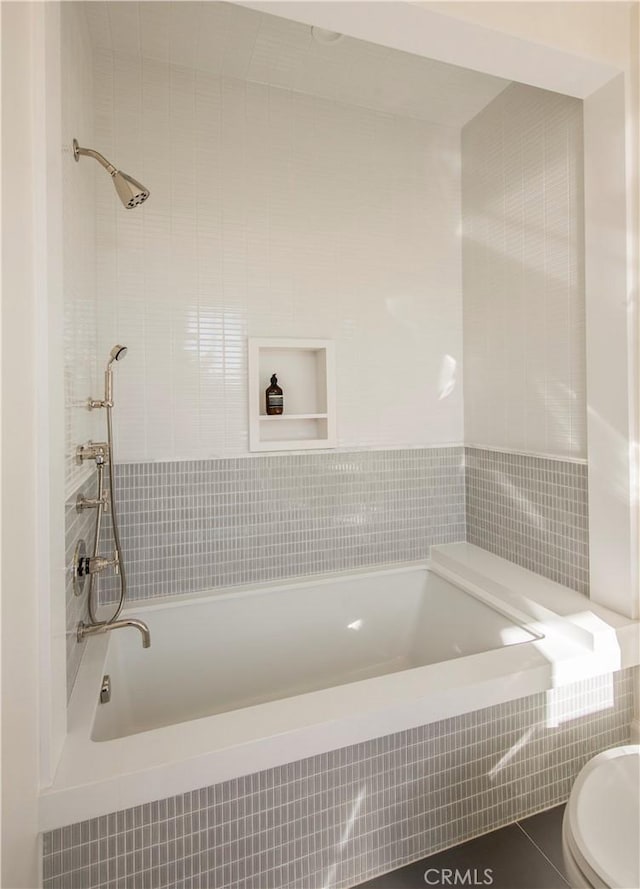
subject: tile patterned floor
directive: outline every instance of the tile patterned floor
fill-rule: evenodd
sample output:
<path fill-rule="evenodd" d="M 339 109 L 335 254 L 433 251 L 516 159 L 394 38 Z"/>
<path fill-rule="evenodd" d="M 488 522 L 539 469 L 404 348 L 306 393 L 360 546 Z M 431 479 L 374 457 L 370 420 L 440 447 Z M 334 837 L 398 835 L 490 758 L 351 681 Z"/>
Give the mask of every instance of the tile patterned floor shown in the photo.
<path fill-rule="evenodd" d="M 493 889 L 567 889 L 569 884 L 565 874 L 562 855 L 561 829 L 564 805 L 552 809 L 424 859 L 362 884 L 358 889 L 424 889 L 430 885 L 434 889 L 463 885 L 474 887 L 484 886 Z"/>

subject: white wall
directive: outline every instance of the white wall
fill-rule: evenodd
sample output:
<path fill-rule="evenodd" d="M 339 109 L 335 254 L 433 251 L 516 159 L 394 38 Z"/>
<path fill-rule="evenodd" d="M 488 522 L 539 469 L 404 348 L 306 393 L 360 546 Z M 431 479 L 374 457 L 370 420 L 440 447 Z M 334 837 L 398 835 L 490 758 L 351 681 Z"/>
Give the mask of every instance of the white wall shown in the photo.
<path fill-rule="evenodd" d="M 513 83 L 463 129 L 462 147 L 465 439 L 467 443 L 565 457 L 586 457 L 586 392 L 582 116 L 582 104 L 579 100 Z"/>
<path fill-rule="evenodd" d="M 0 882 L 5 887 L 33 889 L 38 883 L 37 828 L 37 799 L 39 776 L 39 725 L 38 666 L 39 596 L 47 593 L 38 587 L 37 571 L 24 569 L 34 561 L 34 542 L 38 539 L 37 486 L 38 444 L 47 452 L 47 442 L 38 442 L 38 407 L 36 334 L 39 310 L 47 310 L 39 301 L 35 261 L 39 203 L 36 183 L 42 185 L 40 164 L 44 155 L 37 113 L 43 48 L 41 41 L 44 4 L 4 3 L 1 8 L 2 46 L 2 325 L 1 354 L 2 384 L 1 493 L 2 585 L 1 686 L 2 721 L 2 866 Z"/>
<path fill-rule="evenodd" d="M 83 157 L 77 164 L 72 155 L 72 139 L 77 138 L 81 146 L 94 147 L 93 104 L 93 62 L 86 21 L 80 3 L 61 3 L 62 148 L 64 335 L 65 428 L 65 478 L 68 496 L 73 493 L 89 470 L 75 463 L 75 447 L 90 439 L 103 440 L 100 423 L 104 418 L 86 409 L 87 397 L 102 397 L 102 377 L 96 374 L 97 332 L 95 222 L 95 179 L 99 169 L 95 161 Z"/>
<path fill-rule="evenodd" d="M 535 0 L 508 2 L 501 0 L 497 2 L 466 2 L 459 0 L 444 2 L 426 2 L 419 4 L 429 10 L 436 11 L 485 26 L 500 33 L 512 35 L 545 46 L 555 47 L 582 57 L 609 63 L 618 66 L 626 63 L 629 51 L 630 27 L 630 9 L 637 3 L 589 0 L 580 2 L 573 0 L 546 2 Z"/>
<path fill-rule="evenodd" d="M 333 337 L 337 346 L 338 435 L 340 446 L 424 445 L 462 440 L 459 131 L 336 103 L 286 90 L 215 77 L 153 61 L 136 62 L 102 51 L 96 65 L 96 147 L 152 190 L 143 209 L 124 211 L 106 175 L 97 180 L 99 346 L 102 357 L 116 341 L 130 346 L 127 359 L 116 371 L 118 460 L 180 459 L 242 454 L 247 452 L 247 336 Z"/>

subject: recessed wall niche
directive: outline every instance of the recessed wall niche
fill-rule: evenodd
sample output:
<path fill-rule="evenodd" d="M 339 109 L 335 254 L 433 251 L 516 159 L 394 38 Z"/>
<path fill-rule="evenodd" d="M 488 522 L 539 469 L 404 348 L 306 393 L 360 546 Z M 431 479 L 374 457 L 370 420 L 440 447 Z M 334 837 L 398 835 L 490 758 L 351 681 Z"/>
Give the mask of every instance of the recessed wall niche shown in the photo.
<path fill-rule="evenodd" d="M 330 448 L 336 447 L 335 376 L 334 343 L 328 340 L 285 338 L 250 338 L 248 346 L 249 390 L 249 438 L 251 451 L 269 451 Z M 281 415 L 267 415 L 265 393 L 273 374 L 277 375 L 279 385 L 283 390 L 284 411 Z"/>

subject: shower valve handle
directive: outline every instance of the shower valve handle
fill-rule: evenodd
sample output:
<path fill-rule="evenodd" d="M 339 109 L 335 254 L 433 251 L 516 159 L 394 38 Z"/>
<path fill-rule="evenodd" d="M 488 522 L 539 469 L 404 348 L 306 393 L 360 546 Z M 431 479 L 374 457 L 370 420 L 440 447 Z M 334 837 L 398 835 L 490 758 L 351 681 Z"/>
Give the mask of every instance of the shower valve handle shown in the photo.
<path fill-rule="evenodd" d="M 117 574 L 119 572 L 118 558 L 109 559 L 101 556 L 90 557 L 86 556 L 79 559 L 77 569 L 77 573 L 79 577 L 83 577 L 87 575 L 93 575 L 101 572 L 109 567 L 113 567 Z"/>

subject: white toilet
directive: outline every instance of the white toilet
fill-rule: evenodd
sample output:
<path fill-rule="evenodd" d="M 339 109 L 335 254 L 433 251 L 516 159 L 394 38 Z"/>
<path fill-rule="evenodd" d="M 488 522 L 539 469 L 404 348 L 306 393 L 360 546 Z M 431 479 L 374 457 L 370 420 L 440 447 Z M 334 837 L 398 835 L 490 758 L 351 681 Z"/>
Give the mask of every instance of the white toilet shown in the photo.
<path fill-rule="evenodd" d="M 563 853 L 567 875 L 573 889 L 640 889 L 640 745 L 629 745 L 604 751 L 589 761 L 580 772 L 573 786 L 565 812 L 563 823 Z"/>

